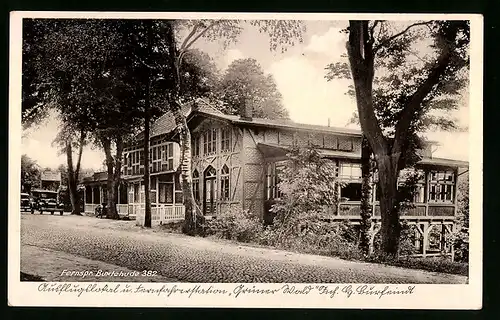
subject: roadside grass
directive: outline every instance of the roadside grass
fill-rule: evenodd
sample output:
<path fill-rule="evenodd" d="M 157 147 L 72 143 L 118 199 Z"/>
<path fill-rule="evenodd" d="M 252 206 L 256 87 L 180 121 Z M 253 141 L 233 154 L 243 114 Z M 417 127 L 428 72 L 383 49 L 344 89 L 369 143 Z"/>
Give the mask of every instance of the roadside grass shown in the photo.
<path fill-rule="evenodd" d="M 236 245 L 258 248 L 265 248 L 288 251 L 297 253 L 312 254 L 339 258 L 344 260 L 365 262 L 370 263 L 375 263 L 392 266 L 410 269 L 417 269 L 432 272 L 452 274 L 464 276 L 468 276 L 469 270 L 468 263 L 452 261 L 448 258 L 444 257 L 429 257 L 425 258 L 419 257 L 401 257 L 397 259 L 391 259 L 376 255 L 365 257 L 354 246 L 343 246 L 341 245 L 328 248 L 315 246 L 310 245 L 302 241 L 290 242 L 279 245 L 262 244 L 259 240 L 246 241 L 239 241 L 236 239 L 226 239 L 218 233 L 205 237 L 213 241 L 225 243 L 229 242 Z M 170 223 L 159 226 L 159 230 L 174 234 L 182 234 L 182 221 L 175 223 Z"/>
<path fill-rule="evenodd" d="M 362 260 L 368 262 L 377 263 L 410 269 L 418 269 L 432 272 L 445 273 L 465 276 L 469 276 L 469 267 L 468 263 L 453 261 L 451 259 L 443 257 L 429 257 L 425 258 L 419 257 L 402 257 L 398 259 L 390 259 L 372 256 L 374 257 L 368 257 Z"/>

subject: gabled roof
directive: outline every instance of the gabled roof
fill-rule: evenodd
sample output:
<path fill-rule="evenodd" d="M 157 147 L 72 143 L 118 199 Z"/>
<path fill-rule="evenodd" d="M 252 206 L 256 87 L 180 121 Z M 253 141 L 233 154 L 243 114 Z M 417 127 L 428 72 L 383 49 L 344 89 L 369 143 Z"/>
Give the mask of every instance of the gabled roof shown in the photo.
<path fill-rule="evenodd" d="M 250 126 L 287 129 L 324 133 L 333 133 L 341 135 L 361 136 L 361 130 L 338 127 L 332 127 L 299 123 L 285 119 L 275 119 L 253 118 L 250 120 L 243 119 L 239 116 L 235 115 L 227 115 L 222 113 L 214 108 L 211 109 L 218 112 L 215 112 L 201 109 L 195 110 L 189 115 L 189 119 L 197 115 L 202 115 L 228 121 L 235 124 Z"/>
<path fill-rule="evenodd" d="M 277 144 L 271 143 L 267 143 L 259 142 L 256 147 L 265 155 L 263 156 L 271 158 L 278 157 L 286 157 L 286 154 L 290 151 L 291 146 Z M 427 165 L 448 167 L 457 168 L 465 168 L 469 165 L 467 161 L 456 160 L 441 158 L 428 157 L 424 157 L 417 163 L 420 165 Z M 326 158 L 344 159 L 357 160 L 361 160 L 361 154 L 358 152 L 350 152 L 328 149 L 323 148 L 319 148 L 318 153 L 322 156 Z"/>
<path fill-rule="evenodd" d="M 160 117 L 155 121 L 153 123 L 150 128 L 150 138 L 169 133 L 173 131 L 176 126 L 174 117 L 171 111 L 168 111 Z M 191 112 L 196 109 L 205 112 L 216 115 L 223 115 L 223 113 L 213 107 L 202 99 L 196 99 L 198 100 L 187 103 L 182 106 L 181 111 L 187 118 Z M 142 140 L 144 132 L 140 132 L 136 137 L 136 140 Z"/>

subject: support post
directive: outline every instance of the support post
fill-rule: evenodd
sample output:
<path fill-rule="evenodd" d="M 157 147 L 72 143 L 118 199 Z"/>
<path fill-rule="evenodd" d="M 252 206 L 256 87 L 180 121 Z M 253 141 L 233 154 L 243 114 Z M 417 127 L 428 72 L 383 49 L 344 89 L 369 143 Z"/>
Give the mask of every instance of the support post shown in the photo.
<path fill-rule="evenodd" d="M 99 185 L 99 198 L 100 196 L 99 203 L 102 204 L 103 202 L 103 196 L 102 187 L 103 186 Z"/>
<path fill-rule="evenodd" d="M 426 253 L 428 244 L 429 236 L 429 224 L 428 222 L 424 222 L 423 225 L 424 226 L 423 231 L 423 235 L 422 252 L 422 256 L 425 257 L 426 257 Z"/>
<path fill-rule="evenodd" d="M 440 248 L 441 252 L 446 253 L 447 253 L 446 246 L 446 228 L 444 224 L 444 222 L 441 226 L 441 241 Z"/>
<path fill-rule="evenodd" d="M 451 260 L 453 263 L 454 259 L 454 246 L 452 242 L 450 245 L 451 249 L 450 247 Z M 451 235 L 453 235 L 454 230 L 455 226 L 454 222 L 450 227 Z"/>
<path fill-rule="evenodd" d="M 93 205 L 95 201 L 94 192 L 94 186 L 91 186 L 91 194 L 92 200 L 91 198 L 91 202 Z"/>

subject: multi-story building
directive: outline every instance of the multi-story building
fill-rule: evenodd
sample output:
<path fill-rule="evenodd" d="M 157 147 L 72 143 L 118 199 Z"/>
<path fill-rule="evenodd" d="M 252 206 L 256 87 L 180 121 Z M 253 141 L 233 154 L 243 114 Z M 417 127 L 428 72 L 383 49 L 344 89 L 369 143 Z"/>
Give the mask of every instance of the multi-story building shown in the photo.
<path fill-rule="evenodd" d="M 361 151 L 361 132 L 357 130 L 324 126 L 300 124 L 287 120 L 273 120 L 254 118 L 246 111 L 243 116 L 227 115 L 216 110 L 202 100 L 184 109 L 192 139 L 192 162 L 193 194 L 204 215 L 211 217 L 229 209 L 248 210 L 264 218 L 270 203 L 280 197 L 279 183 L 280 173 L 290 146 L 314 145 L 322 156 L 332 160 L 336 165 L 338 177 L 345 183 L 339 192 L 340 200 L 338 206 L 329 210 L 329 220 L 348 220 L 354 223 L 360 222 L 361 171 L 360 165 Z M 414 202 L 415 206 L 402 213 L 401 218 L 414 226 L 421 239 L 420 243 L 427 243 L 431 229 L 439 228 L 443 245 L 445 235 L 452 232 L 457 210 L 456 184 L 458 175 L 469 166 L 467 162 L 433 157 L 430 146 L 422 152 L 422 159 L 416 167 L 423 173 Z M 152 125 L 151 131 L 149 163 L 151 176 L 152 222 L 156 224 L 183 218 L 184 212 L 178 170 L 179 147 L 176 141 L 175 122 L 170 114 L 165 114 Z M 123 179 L 127 181 L 129 211 L 131 215 L 136 215 L 139 223 L 143 222 L 144 208 L 144 187 L 143 183 L 144 165 L 141 137 L 136 143 L 125 148 Z M 379 191 L 374 180 L 371 200 L 375 230 L 380 221 Z M 426 245 L 422 245 L 422 254 L 426 254 Z"/>

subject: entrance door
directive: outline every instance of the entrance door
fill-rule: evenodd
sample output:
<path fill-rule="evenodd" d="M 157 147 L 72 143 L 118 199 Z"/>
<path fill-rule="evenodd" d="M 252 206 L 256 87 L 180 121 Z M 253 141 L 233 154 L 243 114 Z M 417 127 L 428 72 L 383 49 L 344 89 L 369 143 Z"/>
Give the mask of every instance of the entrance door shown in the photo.
<path fill-rule="evenodd" d="M 216 212 L 216 185 L 217 187 L 216 180 L 216 171 L 211 165 L 205 170 L 204 179 L 204 200 L 203 211 L 204 215 L 214 215 Z"/>

